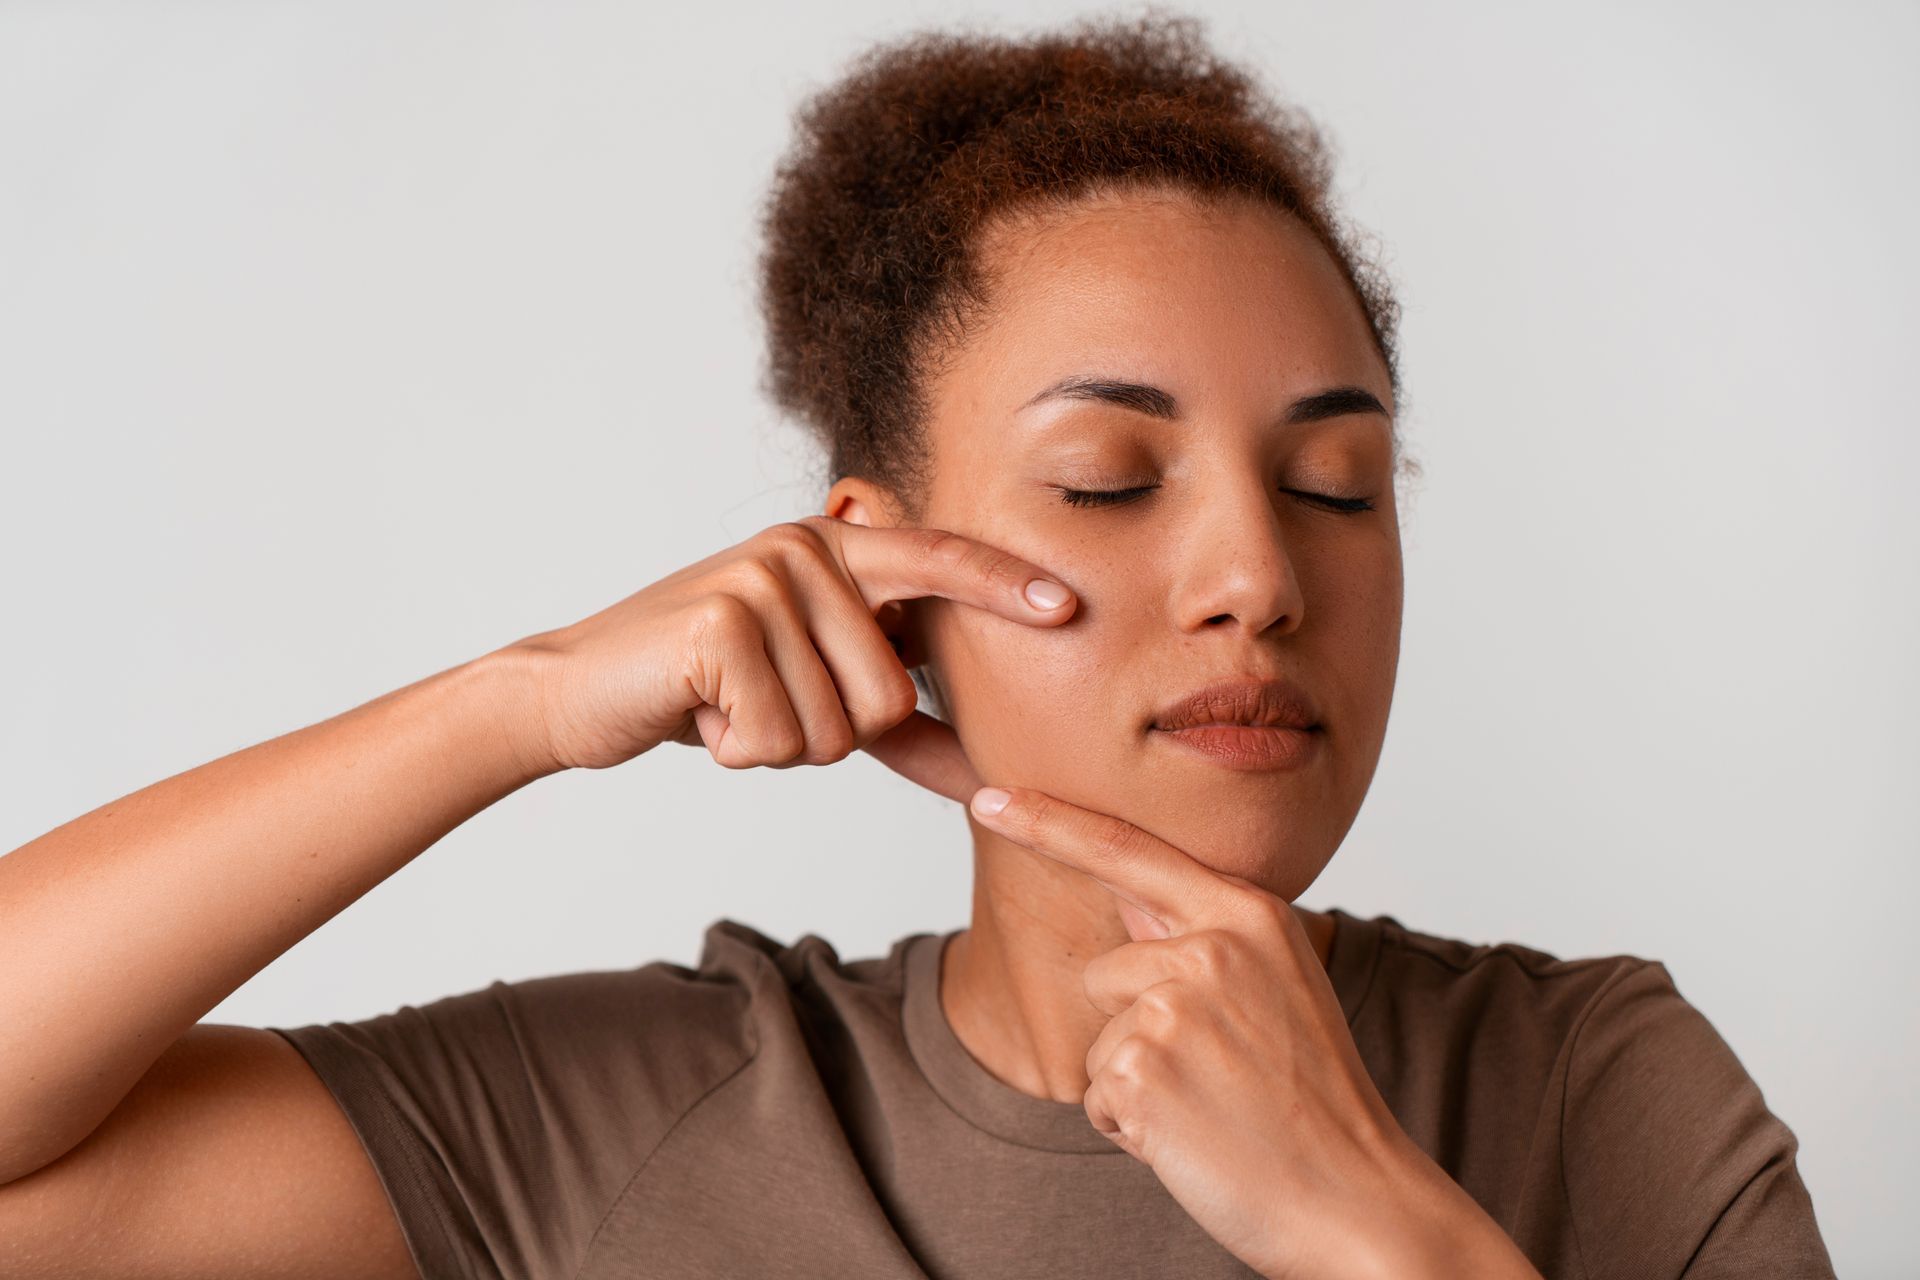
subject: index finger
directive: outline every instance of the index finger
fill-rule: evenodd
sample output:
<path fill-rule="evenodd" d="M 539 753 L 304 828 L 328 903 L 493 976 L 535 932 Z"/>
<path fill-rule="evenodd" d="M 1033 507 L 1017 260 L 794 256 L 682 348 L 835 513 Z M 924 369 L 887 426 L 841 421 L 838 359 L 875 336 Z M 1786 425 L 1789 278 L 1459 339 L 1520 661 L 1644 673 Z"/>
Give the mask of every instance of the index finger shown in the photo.
<path fill-rule="evenodd" d="M 1072 591 L 1030 562 L 1008 552 L 951 531 L 923 528 L 879 527 L 829 520 L 830 539 L 870 611 L 894 600 L 939 596 L 983 608 L 1018 623 L 1049 626 L 1071 616 L 1076 602 Z"/>
<path fill-rule="evenodd" d="M 969 809 L 979 821 L 1026 847 L 1091 876 L 1119 898 L 1162 922 L 1173 934 L 1184 933 L 1201 926 L 1217 915 L 1223 898 L 1236 891 L 1231 881 L 1181 850 L 1124 819 L 1089 811 L 1039 791 L 1020 787 L 988 787 L 973 795 Z M 995 792 L 1009 796 L 1004 806 L 994 810 Z"/>

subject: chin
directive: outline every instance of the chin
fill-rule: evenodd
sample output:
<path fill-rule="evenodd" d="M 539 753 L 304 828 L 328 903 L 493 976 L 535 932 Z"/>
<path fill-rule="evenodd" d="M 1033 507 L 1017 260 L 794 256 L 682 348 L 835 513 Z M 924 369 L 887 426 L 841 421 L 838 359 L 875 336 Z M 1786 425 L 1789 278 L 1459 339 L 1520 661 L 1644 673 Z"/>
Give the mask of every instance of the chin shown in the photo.
<path fill-rule="evenodd" d="M 1247 879 L 1290 901 L 1316 879 L 1334 852 L 1323 814 L 1300 812 L 1298 805 L 1274 801 L 1270 796 L 1244 799 L 1237 803 L 1217 792 L 1143 808 L 1138 797 L 1127 803 L 1118 814 L 1213 870 Z"/>

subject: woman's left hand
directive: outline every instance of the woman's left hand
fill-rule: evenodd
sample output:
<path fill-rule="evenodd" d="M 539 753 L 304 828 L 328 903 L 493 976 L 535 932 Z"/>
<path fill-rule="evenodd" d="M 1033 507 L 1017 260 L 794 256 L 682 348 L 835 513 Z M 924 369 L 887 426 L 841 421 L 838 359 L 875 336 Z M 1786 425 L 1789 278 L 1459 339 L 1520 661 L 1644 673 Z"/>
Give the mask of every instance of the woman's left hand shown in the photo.
<path fill-rule="evenodd" d="M 1015 842 L 1090 875 L 1113 894 L 1132 940 L 1090 961 L 1083 976 L 1089 1001 L 1111 1019 L 1089 1049 L 1084 1107 L 1095 1128 L 1154 1171 L 1171 1194 L 1213 1238 L 1265 1277 L 1534 1276 L 1539 1275 L 1497 1223 L 1402 1131 L 1359 1057 L 1342 1008 L 1308 935 L 1288 902 L 1243 878 L 1215 871 L 1136 826 L 1024 788 L 1008 788 L 1013 799 L 995 814 L 970 805 L 976 819 Z"/>

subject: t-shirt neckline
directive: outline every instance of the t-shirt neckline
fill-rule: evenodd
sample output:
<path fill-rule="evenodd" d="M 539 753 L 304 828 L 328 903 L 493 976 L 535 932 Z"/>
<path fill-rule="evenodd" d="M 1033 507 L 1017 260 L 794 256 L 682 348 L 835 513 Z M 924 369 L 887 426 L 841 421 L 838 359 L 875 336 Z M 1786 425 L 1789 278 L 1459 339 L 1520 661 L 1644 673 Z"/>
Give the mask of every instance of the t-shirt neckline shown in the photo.
<path fill-rule="evenodd" d="M 1092 1127 L 1081 1104 L 1031 1096 L 1001 1081 L 971 1056 L 954 1032 L 939 1001 L 940 962 L 946 943 L 962 929 L 924 934 L 909 938 L 903 973 L 903 1027 L 909 1051 L 933 1090 L 953 1111 L 976 1128 L 1002 1141 L 1029 1148 L 1071 1154 L 1128 1154 Z M 1327 911 L 1335 926 L 1326 972 L 1350 1027 L 1366 994 L 1380 944 L 1379 922 L 1357 918 L 1336 907 Z"/>

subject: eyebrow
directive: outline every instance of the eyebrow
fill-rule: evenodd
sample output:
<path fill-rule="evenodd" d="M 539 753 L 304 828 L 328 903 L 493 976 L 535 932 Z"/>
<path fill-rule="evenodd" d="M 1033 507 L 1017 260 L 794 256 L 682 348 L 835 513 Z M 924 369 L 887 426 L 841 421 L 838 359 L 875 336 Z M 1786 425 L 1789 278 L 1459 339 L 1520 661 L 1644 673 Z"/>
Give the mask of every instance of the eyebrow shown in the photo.
<path fill-rule="evenodd" d="M 1049 385 L 1019 407 L 1023 410 L 1048 399 L 1061 398 L 1103 401 L 1168 421 L 1179 417 L 1178 403 L 1172 394 L 1157 386 L 1097 376 L 1074 375 Z M 1392 417 L 1378 398 L 1358 386 L 1343 386 L 1320 391 L 1294 401 L 1282 421 L 1288 425 L 1313 422 L 1348 414 L 1372 412 Z"/>

